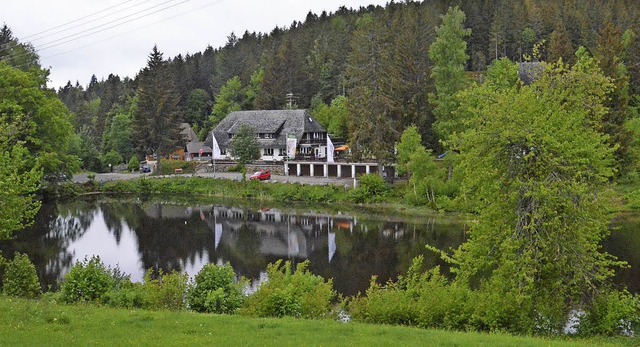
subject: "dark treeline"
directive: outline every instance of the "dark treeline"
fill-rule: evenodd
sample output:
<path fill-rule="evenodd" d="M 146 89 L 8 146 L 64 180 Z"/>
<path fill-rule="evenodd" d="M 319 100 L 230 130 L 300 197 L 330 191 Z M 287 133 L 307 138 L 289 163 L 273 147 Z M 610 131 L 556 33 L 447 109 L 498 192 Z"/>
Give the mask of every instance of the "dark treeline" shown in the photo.
<path fill-rule="evenodd" d="M 356 156 L 372 155 L 380 159 L 388 158 L 405 127 L 416 124 L 426 147 L 440 151 L 439 139 L 432 126 L 435 121 L 428 95 L 435 90 L 428 51 L 436 36 L 435 29 L 449 7 L 458 5 L 466 15 L 465 27 L 471 29 L 471 35 L 467 40 L 467 72 L 482 72 L 496 59 L 506 57 L 513 61 L 535 60 L 575 62 L 575 50 L 582 45 L 599 61 L 605 74 L 615 78 L 620 61 L 625 64 L 631 104 L 639 102 L 635 96 L 640 94 L 640 41 L 635 34 L 640 34 L 640 7 L 636 1 L 628 0 L 601 1 L 597 0 L 476 0 L 458 1 L 431 0 L 427 1 L 391 2 L 384 7 L 372 6 L 355 9 L 340 8 L 334 13 L 308 14 L 304 21 L 294 21 L 288 29 L 277 27 L 267 34 L 246 32 L 240 36 L 231 33 L 226 44 L 218 48 L 208 47 L 201 52 L 173 57 L 167 61 L 170 93 L 175 96 L 175 120 L 192 124 L 201 137 L 230 111 L 242 109 L 281 109 L 287 107 L 287 93 L 294 93 L 296 107 L 316 110 L 342 96 L 348 100 L 345 119 L 330 127 L 328 117 L 319 116 L 321 123 L 333 134 L 351 144 Z M 135 138 L 124 144 L 116 137 L 133 124 L 143 71 L 132 79 L 110 75 L 100 82 L 94 75 L 87 87 L 70 82 L 58 91 L 58 96 L 76 116 L 76 130 L 82 140 L 80 145 L 85 167 L 97 166 L 100 160 L 91 158 L 114 151 L 127 161 L 133 152 L 143 153 Z"/>

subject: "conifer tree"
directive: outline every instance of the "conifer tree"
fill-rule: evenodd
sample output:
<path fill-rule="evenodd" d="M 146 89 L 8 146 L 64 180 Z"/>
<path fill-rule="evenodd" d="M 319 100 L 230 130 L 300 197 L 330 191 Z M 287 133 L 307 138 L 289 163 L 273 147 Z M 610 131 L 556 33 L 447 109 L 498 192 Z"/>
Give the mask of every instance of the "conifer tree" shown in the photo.
<path fill-rule="evenodd" d="M 614 84 L 615 88 L 605 105 L 611 110 L 602 120 L 603 131 L 611 137 L 610 141 L 612 146 L 618 146 L 615 152 L 619 171 L 631 164 L 632 159 L 628 149 L 633 140 L 631 133 L 626 130 L 624 125 L 628 117 L 630 97 L 629 90 L 629 77 L 627 68 L 624 62 L 624 47 L 622 33 L 620 29 L 609 20 L 603 27 L 599 33 L 598 38 L 598 45 L 595 56 L 600 63 L 600 67 L 605 75 L 610 78 Z"/>
<path fill-rule="evenodd" d="M 557 23 L 555 30 L 551 34 L 549 39 L 546 60 L 549 62 L 554 63 L 561 59 L 566 63 L 572 64 L 575 60 L 575 50 L 572 44 L 568 33 L 564 24 L 562 23 Z"/>
<path fill-rule="evenodd" d="M 169 69 L 167 67 L 167 62 L 163 60 L 162 53 L 154 46 L 148 60 L 147 65 L 140 74 L 137 95 L 137 101 L 133 115 L 132 129 L 133 137 L 137 150 L 141 157 L 152 154 L 157 155 L 160 160 L 179 147 L 182 141 L 178 108 L 178 96 L 176 95 Z"/>
<path fill-rule="evenodd" d="M 376 18 L 372 15 L 368 14 L 361 17 L 358 21 L 358 29 L 354 34 L 352 41 L 353 50 L 349 58 L 349 65 L 347 71 L 347 75 L 352 86 L 349 95 L 349 116 L 347 123 L 352 151 L 353 155 L 358 159 L 365 157 L 374 157 L 381 162 L 390 161 L 393 156 L 394 139 L 399 139 L 400 133 L 396 128 L 394 111 L 395 101 L 389 87 L 389 53 L 389 33 L 382 18 Z"/>
<path fill-rule="evenodd" d="M 453 112 L 457 107 L 457 102 L 454 97 L 456 93 L 464 88 L 467 84 L 465 73 L 465 66 L 469 57 L 466 52 L 467 45 L 464 39 L 471 35 L 471 31 L 464 28 L 465 15 L 459 7 L 449 8 L 446 14 L 442 16 L 442 25 L 436 29 L 437 36 L 429 49 L 429 56 L 434 64 L 430 75 L 434 80 L 436 92 L 430 95 L 429 100 L 434 106 L 433 112 L 436 117 L 435 128 L 441 140 L 447 141 L 450 135 L 454 133 L 460 126 L 459 122 L 454 118 Z"/>

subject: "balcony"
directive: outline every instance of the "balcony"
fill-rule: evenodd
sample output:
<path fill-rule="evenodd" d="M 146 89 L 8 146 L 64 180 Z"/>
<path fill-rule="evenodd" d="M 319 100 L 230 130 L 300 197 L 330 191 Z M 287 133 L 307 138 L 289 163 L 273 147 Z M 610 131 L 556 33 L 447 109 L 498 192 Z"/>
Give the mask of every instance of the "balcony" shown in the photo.
<path fill-rule="evenodd" d="M 300 145 L 306 144 L 307 145 L 326 145 L 327 141 L 327 139 L 325 138 L 311 138 L 303 137 L 299 142 Z"/>

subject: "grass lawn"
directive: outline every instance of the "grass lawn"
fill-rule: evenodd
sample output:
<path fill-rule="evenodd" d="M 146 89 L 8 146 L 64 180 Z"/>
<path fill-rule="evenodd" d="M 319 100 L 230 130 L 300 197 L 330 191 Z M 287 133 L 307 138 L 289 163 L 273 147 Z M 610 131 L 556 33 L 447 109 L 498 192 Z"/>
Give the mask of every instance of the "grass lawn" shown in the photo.
<path fill-rule="evenodd" d="M 127 346 L 156 345 L 261 346 L 424 346 L 590 346 L 637 345 L 640 340 L 625 339 L 551 340 L 538 338 L 516 337 L 500 334 L 462 333 L 403 327 L 352 323 L 341 323 L 328 320 L 262 319 L 223 315 L 210 315 L 187 312 L 151 311 L 116 309 L 83 305 L 58 305 L 45 300 L 31 301 L 0 296 L 0 346 L 55 346 L 92 345 Z"/>

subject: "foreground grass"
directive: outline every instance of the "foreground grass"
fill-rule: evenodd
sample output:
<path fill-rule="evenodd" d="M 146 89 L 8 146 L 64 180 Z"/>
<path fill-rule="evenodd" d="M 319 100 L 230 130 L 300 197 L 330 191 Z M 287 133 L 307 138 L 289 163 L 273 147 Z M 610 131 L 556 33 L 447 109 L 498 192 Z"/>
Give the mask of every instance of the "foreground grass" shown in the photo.
<path fill-rule="evenodd" d="M 539 338 L 516 337 L 502 334 L 461 333 L 392 326 L 351 323 L 346 324 L 327 320 L 263 319 L 224 315 L 208 315 L 189 312 L 150 311 L 115 309 L 82 305 L 60 305 L 43 300 L 31 301 L 0 296 L 0 346 L 44 345 L 51 346 L 86 345 L 216 345 L 226 346 L 245 345 L 275 346 L 330 345 L 369 346 L 373 345 L 396 346 L 593 346 L 634 345 L 640 341 L 627 339 L 607 340 L 550 340 Z"/>

